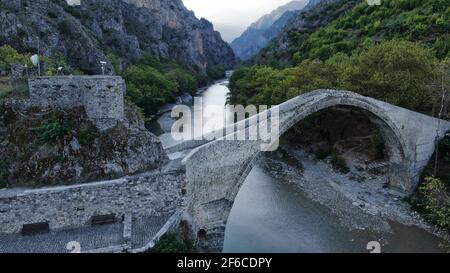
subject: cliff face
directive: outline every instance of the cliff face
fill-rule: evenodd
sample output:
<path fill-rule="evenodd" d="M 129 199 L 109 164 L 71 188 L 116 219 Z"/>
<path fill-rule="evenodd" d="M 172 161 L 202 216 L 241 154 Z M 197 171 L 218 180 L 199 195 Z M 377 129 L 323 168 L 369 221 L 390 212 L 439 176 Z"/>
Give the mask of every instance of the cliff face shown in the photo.
<path fill-rule="evenodd" d="M 49 56 L 59 53 L 63 54 L 71 65 L 88 73 L 99 73 L 99 60 L 108 60 L 105 56 L 107 51 L 111 51 L 122 58 L 125 65 L 137 60 L 145 50 L 163 58 L 179 59 L 195 72 L 205 73 L 209 67 L 221 65 L 231 69 L 235 63 L 234 53 L 227 43 L 222 40 L 220 34 L 214 30 L 212 24 L 203 19 L 199 21 L 192 12 L 187 10 L 181 0 L 82 0 L 80 6 L 68 6 L 64 0 L 1 0 L 0 21 L 0 44 L 9 44 L 22 51 L 36 52 L 38 36 L 43 54 Z"/>
<path fill-rule="evenodd" d="M 59 53 L 64 55 L 72 66 L 89 73 L 94 73 L 99 72 L 98 61 L 107 60 L 97 40 L 79 21 L 79 20 L 64 10 L 63 6 L 56 1 L 42 0 L 0 0 L 0 45 L 8 44 L 20 51 L 25 52 L 37 53 L 38 44 L 42 55 L 47 56 L 54 56 Z"/>
<path fill-rule="evenodd" d="M 231 45 L 237 56 L 244 61 L 254 56 L 272 40 L 281 30 L 293 16 L 295 12 L 304 8 L 306 4 L 306 1 L 293 1 L 260 18 L 257 22 L 253 23 L 243 34 L 232 42 Z"/>

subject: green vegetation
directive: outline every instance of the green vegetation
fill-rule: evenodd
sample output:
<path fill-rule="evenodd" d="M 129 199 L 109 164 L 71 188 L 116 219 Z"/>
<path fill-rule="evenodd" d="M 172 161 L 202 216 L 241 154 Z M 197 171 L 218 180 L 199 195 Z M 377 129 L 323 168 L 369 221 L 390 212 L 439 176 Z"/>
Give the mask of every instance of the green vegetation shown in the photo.
<path fill-rule="evenodd" d="M 369 96 L 397 105 L 418 111 L 430 113 L 440 101 L 439 91 L 436 84 L 439 80 L 441 63 L 434 55 L 433 51 L 413 42 L 394 40 L 380 43 L 369 48 L 360 53 L 349 56 L 342 53 L 338 53 L 326 61 L 318 60 L 305 60 L 300 64 L 292 68 L 278 69 L 264 66 L 242 67 L 237 70 L 230 79 L 231 94 L 228 101 L 234 104 L 262 104 L 275 105 L 302 94 L 317 89 L 326 88 L 345 89 Z M 448 70 L 441 70 L 445 72 L 445 77 L 450 78 Z"/>
<path fill-rule="evenodd" d="M 426 177 L 424 182 L 420 188 L 419 192 L 420 198 L 415 204 L 415 208 L 419 210 L 425 216 L 427 220 L 434 224 L 439 228 L 443 229 L 450 232 L 450 195 L 448 187 L 441 179 L 434 177 Z"/>
<path fill-rule="evenodd" d="M 89 147 L 93 144 L 95 139 L 99 137 L 99 133 L 95 127 L 91 122 L 85 121 L 80 121 L 72 120 L 72 117 L 67 116 L 63 116 L 59 119 L 52 119 L 48 121 L 39 127 L 37 131 L 37 135 L 40 143 L 49 144 L 55 145 L 60 144 L 66 139 L 71 139 L 74 135 L 82 147 Z"/>
<path fill-rule="evenodd" d="M 0 70 L 8 71 L 8 70 L 12 69 L 12 66 L 19 63 L 22 64 L 26 64 L 31 65 L 29 58 L 30 56 L 27 54 L 22 54 L 10 46 L 9 45 L 5 45 L 0 47 Z"/>
<path fill-rule="evenodd" d="M 450 233 L 450 136 L 447 136 L 439 142 L 437 158 L 436 153 L 430 161 L 424 173 L 420 188 L 409 200 L 413 208 L 423 215 L 428 221 L 440 228 Z"/>
<path fill-rule="evenodd" d="M 72 29 L 70 21 L 68 19 L 64 19 L 60 21 L 57 26 L 60 33 L 64 35 L 71 36 L 72 34 Z"/>
<path fill-rule="evenodd" d="M 13 91 L 10 81 L 9 77 L 0 77 L 0 99 L 6 97 L 10 96 L 11 95 Z"/>
<path fill-rule="evenodd" d="M 188 240 L 181 239 L 177 234 L 166 234 L 160 238 L 156 244 L 149 252 L 152 253 L 193 253 L 195 252 L 195 248 L 192 242 Z"/>
<path fill-rule="evenodd" d="M 441 156 L 443 161 L 449 163 L 450 163 L 450 137 L 446 137 L 439 142 L 439 149 L 441 152 Z M 450 183 L 450 178 L 449 181 Z"/>
<path fill-rule="evenodd" d="M 9 177 L 8 164 L 4 160 L 0 160 L 0 188 L 6 188 L 8 185 L 8 175 Z"/>
<path fill-rule="evenodd" d="M 58 17 L 57 13 L 56 13 L 53 11 L 48 11 L 47 14 L 48 17 L 52 19 L 54 19 Z"/>
<path fill-rule="evenodd" d="M 346 161 L 336 150 L 333 150 L 331 153 L 331 162 L 330 162 L 335 169 L 343 173 L 347 173 L 351 171 L 350 170 Z"/>
<path fill-rule="evenodd" d="M 64 55 L 59 53 L 51 57 L 41 57 L 41 60 L 45 66 L 47 71 L 44 73 L 48 76 L 55 76 L 59 73 L 64 74 L 62 75 L 78 74 L 82 74 L 82 72 L 80 71 L 75 70 L 68 64 L 67 63 L 65 58 Z M 58 72 L 58 68 L 62 68 L 62 70 Z"/>
<path fill-rule="evenodd" d="M 315 156 L 317 160 L 323 160 L 327 158 L 327 157 L 331 155 L 332 151 L 332 149 L 328 148 L 322 148 L 318 149 L 315 153 Z"/>
<path fill-rule="evenodd" d="M 220 79 L 225 77 L 225 73 L 226 71 L 224 67 L 222 66 L 216 66 L 209 68 L 207 71 L 208 78 L 214 80 Z"/>
<path fill-rule="evenodd" d="M 374 149 L 376 152 L 376 158 L 383 158 L 384 155 L 386 150 L 386 146 L 383 138 L 381 134 L 379 133 L 376 134 L 371 136 L 370 142 L 371 140 L 371 145 Z"/>
<path fill-rule="evenodd" d="M 12 77 L 16 65 L 27 65 L 31 68 L 30 54 L 24 54 L 20 53 L 9 45 L 5 45 L 0 47 L 0 71 L 4 71 L 8 76 L 4 77 L 0 77 L 0 98 L 11 96 L 12 94 L 17 95 L 22 95 L 26 93 L 28 89 L 26 82 L 22 79 L 20 79 L 20 75 L 16 75 Z"/>
<path fill-rule="evenodd" d="M 384 0 L 381 6 L 369 6 L 366 1 L 361 1 L 346 13 L 340 13 L 337 19 L 310 34 L 306 34 L 306 39 L 294 41 L 298 51 L 294 55 L 295 62 L 299 63 L 306 59 L 317 59 L 326 60 L 339 52 L 347 54 L 357 53 L 381 40 L 399 39 L 422 42 L 430 47 L 437 46 L 439 50 L 437 56 L 442 57 L 449 56 L 448 45 L 444 45 L 446 40 L 450 29 L 450 0 Z M 327 8 L 337 12 L 343 4 L 339 2 Z M 300 31 L 297 35 L 305 34 Z"/>
<path fill-rule="evenodd" d="M 77 138 L 80 144 L 84 146 L 86 146 L 90 144 L 95 140 L 98 135 L 97 129 L 93 125 L 89 123 L 90 124 L 82 123 L 78 129 L 77 134 Z"/>
<path fill-rule="evenodd" d="M 127 82 L 127 97 L 133 102 L 144 110 L 145 114 L 150 115 L 155 114 L 160 106 L 174 99 L 177 89 L 176 84 L 168 79 L 159 71 L 151 67 L 143 65 L 135 65 L 128 67 L 124 74 L 125 79 Z"/>
<path fill-rule="evenodd" d="M 70 133 L 70 130 L 65 126 L 58 121 L 51 121 L 44 124 L 38 129 L 40 140 L 45 143 L 56 143 L 59 141 L 63 141 L 66 136 Z"/>
<path fill-rule="evenodd" d="M 127 83 L 127 98 L 141 108 L 147 116 L 153 115 L 157 112 L 159 107 L 166 103 L 174 101 L 175 97 L 180 95 L 185 92 L 194 94 L 198 87 L 197 79 L 187 71 L 182 64 L 172 61 L 164 61 L 162 62 L 155 57 L 149 54 L 144 54 L 143 58 L 135 64 L 128 67 L 122 73 Z M 116 66 L 121 62 L 113 57 L 109 58 L 116 61 L 112 64 Z"/>
<path fill-rule="evenodd" d="M 110 62 L 115 72 L 120 75 L 121 74 L 123 73 L 122 65 L 122 61 L 120 57 L 115 54 L 111 49 L 108 49 L 106 52 L 106 56 Z"/>
<path fill-rule="evenodd" d="M 29 69 L 32 70 L 32 65 L 30 60 L 31 54 L 27 53 L 20 53 L 9 45 L 4 46 L 0 47 L 0 70 L 6 71 L 8 73 L 12 73 L 13 65 L 28 65 Z M 63 54 L 58 53 L 53 56 L 41 56 L 42 69 L 46 69 L 44 73 L 48 76 L 52 76 L 57 75 L 59 66 L 63 69 L 59 72 L 66 75 L 71 74 L 82 74 L 81 71 L 76 70 L 71 67 L 67 62 Z M 5 89 L 11 89 L 12 93 L 12 87 L 10 82 L 7 86 L 2 78 L 0 81 L 0 91 L 5 94 Z M 2 94 L 0 93 L 0 97 Z"/>
<path fill-rule="evenodd" d="M 177 92 L 179 93 L 186 92 L 192 94 L 194 94 L 198 87 L 197 80 L 190 74 L 185 70 L 179 67 L 173 69 L 166 73 L 166 77 L 173 82 L 177 83 Z"/>

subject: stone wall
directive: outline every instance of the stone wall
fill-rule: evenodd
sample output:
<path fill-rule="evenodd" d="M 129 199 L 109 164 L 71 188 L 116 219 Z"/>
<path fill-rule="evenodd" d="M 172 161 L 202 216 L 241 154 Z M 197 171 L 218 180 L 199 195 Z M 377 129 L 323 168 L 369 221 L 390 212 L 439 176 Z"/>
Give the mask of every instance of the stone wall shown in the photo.
<path fill-rule="evenodd" d="M 11 234 L 20 232 L 23 224 L 34 223 L 48 221 L 51 229 L 71 229 L 90 225 L 91 217 L 95 215 L 103 215 L 113 213 L 120 219 L 127 214 L 132 214 L 134 218 L 149 216 L 171 216 L 184 204 L 181 190 L 184 186 L 184 174 L 166 174 L 158 172 L 151 172 L 138 177 L 124 178 L 116 180 L 71 186 L 49 188 L 30 190 L 0 190 L 0 234 Z"/>
<path fill-rule="evenodd" d="M 29 85 L 30 101 L 33 106 L 42 107 L 57 107 L 67 109 L 83 106 L 89 119 L 93 121 L 100 130 L 105 130 L 115 126 L 120 121 L 124 119 L 124 95 L 126 91 L 126 86 L 124 81 L 121 77 L 107 76 L 62 76 L 60 77 L 38 77 L 29 79 Z"/>

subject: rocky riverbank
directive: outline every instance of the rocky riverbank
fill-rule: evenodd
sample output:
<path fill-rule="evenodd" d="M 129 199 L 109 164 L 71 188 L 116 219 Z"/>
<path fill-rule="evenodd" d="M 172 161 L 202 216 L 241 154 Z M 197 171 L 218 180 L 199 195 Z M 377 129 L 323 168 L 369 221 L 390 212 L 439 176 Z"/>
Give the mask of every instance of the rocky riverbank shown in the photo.
<path fill-rule="evenodd" d="M 291 185 L 315 201 L 327 207 L 347 228 L 358 230 L 368 230 L 378 232 L 391 232 L 392 223 L 398 223 L 408 226 L 415 226 L 443 238 L 447 236 L 424 221 L 417 213 L 413 211 L 405 200 L 405 195 L 397 190 L 386 187 L 386 178 L 384 174 L 373 174 L 366 170 L 351 170 L 347 175 L 336 171 L 327 160 L 321 161 L 317 160 L 314 154 L 308 153 L 302 148 L 286 145 L 279 151 L 268 155 L 262 158 L 260 164 L 279 180 Z"/>

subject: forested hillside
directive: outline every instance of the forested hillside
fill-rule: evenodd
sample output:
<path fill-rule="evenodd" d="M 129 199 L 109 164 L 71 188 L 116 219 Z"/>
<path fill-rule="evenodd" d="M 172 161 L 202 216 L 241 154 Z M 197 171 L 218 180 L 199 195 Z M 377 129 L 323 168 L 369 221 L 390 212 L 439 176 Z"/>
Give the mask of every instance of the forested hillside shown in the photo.
<path fill-rule="evenodd" d="M 431 1 L 427 0 L 384 0 L 380 6 L 369 6 L 366 1 L 348 0 L 337 0 L 327 4 L 318 5 L 315 9 L 298 13 L 296 18 L 285 29 L 256 59 L 256 63 L 267 64 L 274 66 L 295 64 L 307 59 L 327 59 L 339 52 L 350 54 L 359 52 L 381 41 L 394 39 L 398 39 L 422 42 L 425 46 L 435 48 L 437 57 L 442 58 L 448 55 L 450 44 L 450 0 Z"/>

